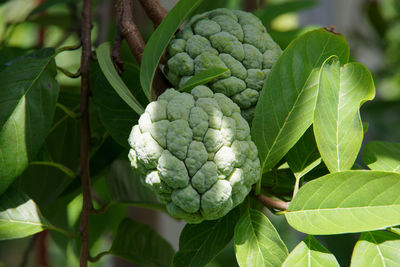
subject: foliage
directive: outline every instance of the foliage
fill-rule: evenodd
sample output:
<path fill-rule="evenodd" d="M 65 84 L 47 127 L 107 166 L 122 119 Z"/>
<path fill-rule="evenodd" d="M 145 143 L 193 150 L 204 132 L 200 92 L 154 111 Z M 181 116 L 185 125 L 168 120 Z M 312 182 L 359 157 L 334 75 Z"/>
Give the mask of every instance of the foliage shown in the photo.
<path fill-rule="evenodd" d="M 85 238 L 79 226 L 82 208 L 88 196 L 81 188 L 80 150 L 85 141 L 90 141 L 89 158 L 93 209 L 89 209 L 89 235 L 90 259 L 94 266 L 105 266 L 107 255 L 113 255 L 144 266 L 218 266 L 219 261 L 224 266 L 337 266 L 345 261 L 327 240 L 334 234 L 342 242 L 347 239 L 342 234 L 359 233 L 351 258 L 351 266 L 380 266 L 399 265 L 400 237 L 400 143 L 397 137 L 385 138 L 399 127 L 395 124 L 383 132 L 375 125 L 366 126 L 374 116 L 381 117 L 387 109 L 398 110 L 398 71 L 398 54 L 399 4 L 394 0 L 366 3 L 368 18 L 377 35 L 386 43 L 380 46 L 385 56 L 384 66 L 372 74 L 362 63 L 349 61 L 351 40 L 329 28 L 298 28 L 287 31 L 276 29 L 272 23 L 281 15 L 306 9 L 316 5 L 316 1 L 275 1 L 256 10 L 255 16 L 235 11 L 236 15 L 253 22 L 251 27 L 242 21 L 241 29 L 252 31 L 255 24 L 262 22 L 276 43 L 281 46 L 268 68 L 267 78 L 258 81 L 260 94 L 255 103 L 254 119 L 249 124 L 240 116 L 242 128 L 235 124 L 234 131 L 244 131 L 248 154 L 243 158 L 244 166 L 254 177 L 241 194 L 240 199 L 216 216 L 205 216 L 198 220 L 184 219 L 198 224 L 186 224 L 179 237 L 179 248 L 157 232 L 161 228 L 141 223 L 145 220 L 136 213 L 128 219 L 126 207 L 139 207 L 157 215 L 172 210 L 160 196 L 172 198 L 170 188 L 178 177 L 174 171 L 166 185 L 149 177 L 148 168 L 161 173 L 160 160 L 151 161 L 149 140 L 134 133 L 127 142 L 133 126 L 150 136 L 153 145 L 163 146 L 166 133 L 152 126 L 162 111 L 154 106 L 164 100 L 165 117 L 168 104 L 179 112 L 190 104 L 190 98 L 174 104 L 165 94 L 149 105 L 159 84 L 155 82 L 159 67 L 169 77 L 187 66 L 180 62 L 173 64 L 175 44 L 183 40 L 185 32 L 175 33 L 191 27 L 208 34 L 207 29 L 196 29 L 196 22 L 208 23 L 216 7 L 241 9 L 241 1 L 181 0 L 175 5 L 154 32 L 143 30 L 147 43 L 141 59 L 133 62 L 130 48 L 124 43 L 116 48 L 110 44 L 121 26 L 108 21 L 106 27 L 95 18 L 92 41 L 95 47 L 90 64 L 90 94 L 89 109 L 83 111 L 78 77 L 84 75 L 77 49 L 80 5 L 78 0 L 48 0 L 41 4 L 24 4 L 24 0 L 0 2 L 0 157 L 0 252 L 15 248 L 14 243 L 32 238 L 33 242 L 44 242 L 49 258 L 61 266 L 76 266 L 80 256 L 81 243 Z M 180 71 L 180 92 L 168 89 L 167 94 L 190 96 L 225 79 L 234 72 L 232 65 L 221 64 L 188 74 Z M 213 183 L 234 182 L 233 161 L 238 160 L 241 150 L 218 157 L 207 151 L 190 159 L 197 169 L 189 171 L 194 175 L 204 161 L 215 161 L 224 169 L 223 163 L 229 165 L 228 171 L 215 174 Z M 169 133 L 170 138 L 179 140 L 174 147 L 163 150 L 171 152 L 162 163 L 169 168 L 176 168 L 176 157 L 185 160 L 189 147 L 180 136 L 184 134 L 181 126 Z M 239 117 L 240 108 L 227 98 L 220 96 L 222 114 L 216 117 L 209 105 L 204 108 L 208 128 L 218 128 L 213 120 L 232 119 L 223 105 L 229 100 Z M 86 113 L 90 118 L 90 140 L 82 139 L 80 119 Z M 295 229 L 308 235 L 295 243 L 288 241 Z M 253 71 L 252 62 L 247 62 L 242 79 Z M 144 173 L 136 160 L 139 156 L 149 166 Z M 229 47 L 229 41 L 221 47 L 209 37 L 215 51 Z M 249 162 L 258 156 L 262 167 L 253 168 Z M 218 148 L 231 133 L 225 131 L 219 142 L 213 141 Z M 146 183 L 169 192 L 151 192 Z M 50 239 L 38 241 L 43 233 L 49 233 Z M 18 34 L 25 26 L 25 35 L 18 41 Z M 131 146 L 144 155 L 132 155 Z M 208 202 L 215 206 L 219 205 L 216 198 Z M 221 9 L 216 14 L 234 14 Z M 373 100 L 375 93 L 374 81 L 377 85 L 377 100 Z M 180 203 L 182 196 L 175 195 L 176 203 Z M 200 134 L 198 143 L 207 143 Z M 168 122 L 177 120 L 169 113 Z M 224 192 L 210 192 L 219 197 Z M 102 1 L 94 1 L 97 9 Z M 61 253 L 63 261 L 56 262 Z M 186 18 L 190 22 L 181 27 Z M 70 70 L 80 69 L 76 74 Z"/>

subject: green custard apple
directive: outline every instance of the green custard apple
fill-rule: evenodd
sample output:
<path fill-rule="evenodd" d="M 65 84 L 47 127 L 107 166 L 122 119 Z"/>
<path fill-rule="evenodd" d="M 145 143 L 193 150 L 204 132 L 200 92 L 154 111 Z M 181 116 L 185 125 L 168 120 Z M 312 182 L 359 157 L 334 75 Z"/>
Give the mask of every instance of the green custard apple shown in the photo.
<path fill-rule="evenodd" d="M 271 38 L 260 20 L 251 13 L 235 10 L 217 9 L 193 17 L 167 46 L 166 57 L 167 61 L 164 71 L 170 82 L 177 88 L 181 88 L 190 78 L 204 70 L 215 67 L 225 68 L 229 70 L 226 74 L 207 84 L 213 92 L 224 94 L 232 99 L 241 109 L 242 116 L 251 123 L 260 91 L 270 70 L 282 52 L 280 48 Z"/>
<path fill-rule="evenodd" d="M 253 184 L 260 178 L 260 163 L 256 146 L 251 140 L 249 126 L 246 120 L 241 116 L 239 107 L 231 99 L 220 93 L 213 93 L 207 86 L 196 86 L 190 93 L 181 93 L 173 89 L 166 90 L 157 100 L 149 104 L 132 130 L 129 137 L 130 150 L 129 157 L 131 164 L 141 175 L 142 182 L 153 190 L 160 202 L 165 203 L 169 213 L 174 217 L 183 219 L 190 223 L 198 223 L 204 220 L 218 219 L 242 202 L 249 193 Z"/>

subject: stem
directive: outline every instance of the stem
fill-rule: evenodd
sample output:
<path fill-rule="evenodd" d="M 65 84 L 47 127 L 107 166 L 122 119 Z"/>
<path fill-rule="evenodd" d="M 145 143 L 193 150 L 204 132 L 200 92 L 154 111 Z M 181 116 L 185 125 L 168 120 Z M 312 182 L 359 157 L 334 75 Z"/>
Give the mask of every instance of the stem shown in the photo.
<path fill-rule="evenodd" d="M 62 52 L 67 51 L 71 51 L 79 49 L 81 46 L 80 42 L 79 44 L 68 46 L 61 47 L 57 49 L 55 53 L 56 55 Z"/>
<path fill-rule="evenodd" d="M 31 252 L 34 247 L 35 243 L 36 240 L 38 235 L 36 234 L 30 239 L 29 243 L 26 248 L 23 255 L 21 265 L 20 263 L 20 267 L 26 267 L 29 259 L 29 256 Z"/>
<path fill-rule="evenodd" d="M 62 110 L 65 114 L 74 119 L 78 118 L 79 116 L 79 115 L 69 108 L 60 103 L 57 102 L 56 104 L 56 108 L 57 107 Z"/>
<path fill-rule="evenodd" d="M 106 255 L 111 254 L 109 251 L 104 251 L 93 257 L 90 257 L 89 260 L 91 262 L 95 262 L 99 261 L 102 257 Z"/>
<path fill-rule="evenodd" d="M 33 161 L 28 164 L 33 165 L 42 165 L 54 167 L 58 169 L 64 173 L 68 176 L 72 178 L 76 178 L 77 175 L 72 170 L 65 166 L 61 164 L 53 162 L 47 161 Z"/>
<path fill-rule="evenodd" d="M 289 202 L 284 202 L 284 201 L 272 198 L 269 197 L 262 194 L 260 194 L 256 196 L 252 195 L 252 197 L 263 205 L 268 208 L 270 208 L 283 211 L 287 209 L 289 205 Z"/>
<path fill-rule="evenodd" d="M 80 167 L 80 171 L 82 186 L 83 201 L 80 225 L 79 229 L 81 234 L 80 267 L 86 267 L 88 259 L 90 254 L 89 249 L 89 221 L 90 213 L 92 209 L 91 188 L 89 165 L 90 132 L 89 119 L 89 108 L 90 82 L 90 69 L 91 47 L 92 8 L 92 0 L 83 0 L 81 35 L 82 50 L 81 63 L 81 92 L 80 113 L 82 114 L 81 121 L 81 136 Z"/>
<path fill-rule="evenodd" d="M 167 14 L 168 13 L 166 9 L 156 0 L 139 0 L 149 18 L 153 21 L 154 28 L 157 28 L 161 23 L 164 18 Z"/>
<path fill-rule="evenodd" d="M 65 69 L 61 67 L 57 66 L 57 68 L 56 66 L 57 70 L 61 71 L 63 74 L 70 78 L 74 78 L 72 79 L 80 77 L 81 74 L 79 69 L 76 73 L 72 73 Z"/>

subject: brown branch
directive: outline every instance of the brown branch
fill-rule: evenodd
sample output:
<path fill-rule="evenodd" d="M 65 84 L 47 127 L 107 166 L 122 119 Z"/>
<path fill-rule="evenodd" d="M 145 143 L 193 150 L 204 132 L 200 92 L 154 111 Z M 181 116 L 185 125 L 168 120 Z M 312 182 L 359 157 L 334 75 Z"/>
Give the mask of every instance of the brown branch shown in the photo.
<path fill-rule="evenodd" d="M 90 69 L 91 47 L 92 10 L 92 0 L 84 0 L 83 2 L 81 36 L 82 50 L 81 63 L 81 91 L 80 112 L 82 116 L 81 119 L 81 137 L 80 160 L 80 172 L 82 187 L 83 200 L 80 225 L 79 229 L 81 234 L 80 267 L 86 267 L 89 256 L 89 221 L 90 213 L 92 209 L 91 188 L 89 165 L 90 132 L 89 119 L 89 108 L 90 82 Z"/>
<path fill-rule="evenodd" d="M 145 43 L 139 31 L 134 22 L 132 11 L 132 0 L 118 0 L 116 6 L 117 20 L 117 24 L 119 24 L 119 29 L 122 36 L 127 42 L 130 49 L 132 53 L 140 66 L 142 59 L 142 55 L 145 47 Z M 157 69 L 153 80 L 153 84 L 151 94 L 151 100 L 154 100 L 165 91 L 166 88 L 171 87 L 169 83 L 162 73 L 159 67 Z M 118 53 L 118 46 L 117 51 L 113 50 L 114 55 Z M 154 1 L 148 1 L 152 3 L 156 1 Z"/>
<path fill-rule="evenodd" d="M 166 9 L 156 0 L 139 0 L 149 18 L 153 21 L 154 28 L 157 28 L 161 23 L 164 18 L 167 14 L 168 13 Z"/>
<path fill-rule="evenodd" d="M 252 197 L 266 207 L 278 210 L 282 210 L 282 211 L 287 209 L 289 205 L 289 202 L 287 202 L 269 197 L 262 194 L 260 194 L 256 196 L 252 195 Z"/>
<path fill-rule="evenodd" d="M 132 53 L 136 59 L 139 65 L 141 64 L 142 56 L 145 47 L 145 43 L 134 21 L 132 13 L 132 0 L 119 0 L 116 4 L 117 18 L 118 22 L 116 23 L 120 25 L 120 31 L 122 36 L 124 37 L 128 44 Z"/>
<path fill-rule="evenodd" d="M 112 50 L 111 57 L 119 75 L 123 75 L 122 74 L 124 71 L 124 65 L 122 60 L 121 59 L 121 47 L 123 39 L 123 37 L 120 31 L 120 25 L 121 24 L 117 23 L 117 31 Z"/>

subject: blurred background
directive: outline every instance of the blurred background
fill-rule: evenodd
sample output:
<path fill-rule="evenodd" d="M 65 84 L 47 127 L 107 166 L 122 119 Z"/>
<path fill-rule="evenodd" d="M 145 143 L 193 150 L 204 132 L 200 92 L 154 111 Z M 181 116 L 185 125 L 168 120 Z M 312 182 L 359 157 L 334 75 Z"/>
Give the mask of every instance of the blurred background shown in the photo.
<path fill-rule="evenodd" d="M 366 65 L 373 75 L 376 87 L 376 99 L 362 107 L 362 118 L 368 125 L 365 141 L 376 140 L 400 142 L 400 1 L 396 0 L 316 0 L 312 1 L 278 0 L 204 0 L 203 4 L 196 10 L 197 13 L 220 7 L 252 11 L 261 19 L 276 42 L 284 49 L 294 38 L 311 29 L 333 25 L 345 36 L 351 48 L 351 60 L 358 61 Z M 41 47 L 58 47 L 77 44 L 78 40 L 76 29 L 79 25 L 81 0 L 0 0 L 0 68 L 12 59 Z M 58 235 L 44 232 L 30 238 L 11 241 L 0 241 L 0 265 L 9 266 L 79 266 L 75 247 L 57 241 Z M 127 214 L 137 220 L 151 225 L 177 249 L 180 232 L 185 224 L 171 218 L 163 213 L 139 208 L 129 208 L 125 204 L 114 207 L 104 214 L 103 224 L 115 224 L 115 230 L 121 217 Z M 94 0 L 94 25 L 92 33 L 95 45 L 114 40 L 115 28 L 114 0 Z M 342 266 L 348 266 L 353 248 L 358 236 L 348 235 L 317 237 L 320 242 L 333 252 Z M 267 211 L 268 216 L 280 234 L 290 251 L 306 236 L 289 227 L 284 217 L 275 215 Z M 126 161 L 114 162 L 107 174 L 101 173 L 93 182 L 94 191 L 104 199 L 108 198 L 106 190 L 107 178 L 111 173 L 119 175 L 133 175 L 126 167 Z M 134 0 L 134 18 L 145 40 L 152 34 L 153 26 L 138 2 Z M 59 54 L 56 58 L 57 64 L 74 73 L 79 67 L 80 50 Z M 237 266 L 232 245 L 226 248 L 209 266 Z M 101 238 L 94 237 L 92 248 L 92 255 L 109 248 L 114 233 L 103 233 Z M 79 92 L 80 79 L 72 79 L 60 73 L 57 78 L 62 91 Z M 112 266 L 126 267 L 135 265 L 123 260 L 106 255 L 99 263 L 93 263 L 89 266 Z M 81 196 L 77 196 L 67 207 L 68 219 L 79 218 Z M 123 61 L 134 63 L 134 58 L 125 44 L 122 50 Z M 159 0 L 166 9 L 172 8 L 177 0 Z M 70 148 L 64 144 L 59 148 L 68 154 Z M 33 199 L 40 204 L 42 199 Z M 20 183 L 24 183 L 22 177 Z"/>

